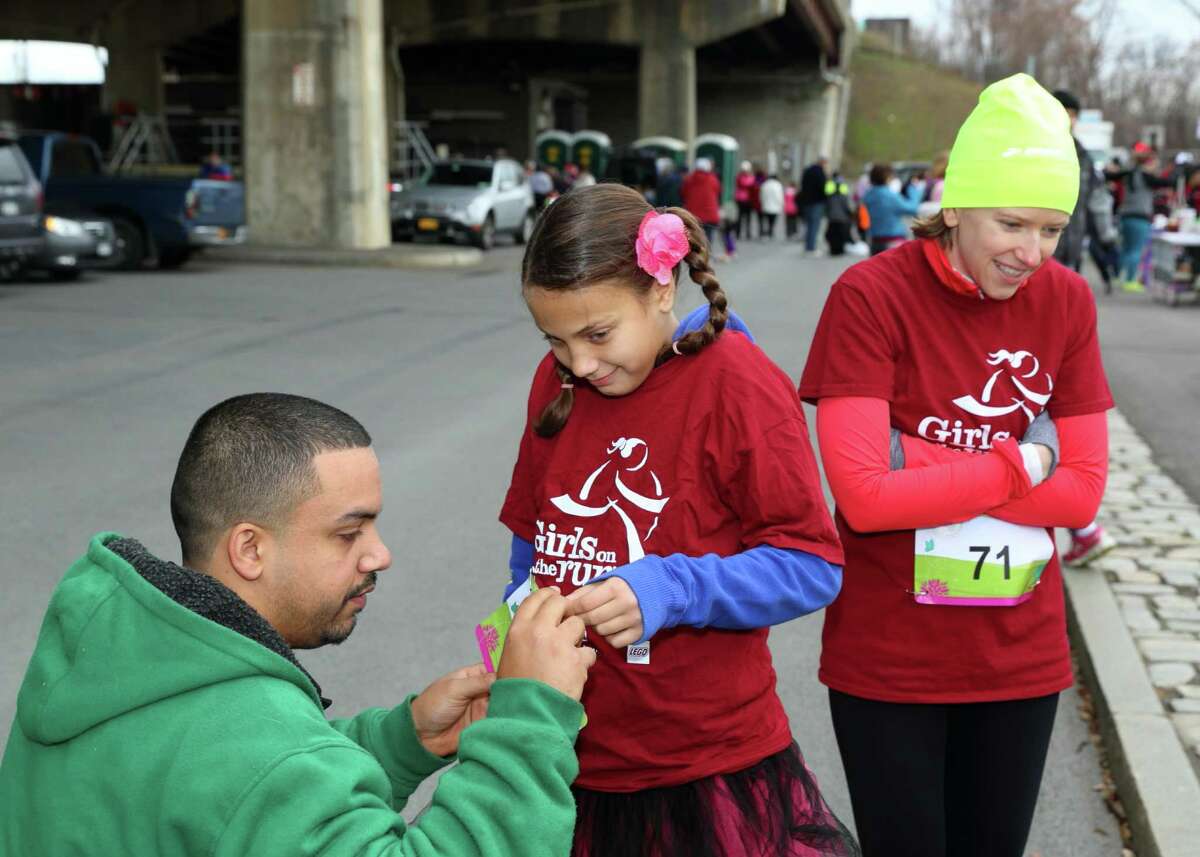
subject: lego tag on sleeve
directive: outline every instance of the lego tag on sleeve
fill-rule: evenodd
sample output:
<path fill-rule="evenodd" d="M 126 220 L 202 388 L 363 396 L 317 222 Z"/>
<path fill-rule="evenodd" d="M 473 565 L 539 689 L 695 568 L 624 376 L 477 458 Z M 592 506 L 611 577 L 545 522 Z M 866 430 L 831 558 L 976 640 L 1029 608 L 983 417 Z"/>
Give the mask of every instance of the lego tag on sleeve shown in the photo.
<path fill-rule="evenodd" d="M 648 640 L 647 642 L 626 646 L 627 663 L 632 664 L 650 664 L 650 644 Z"/>

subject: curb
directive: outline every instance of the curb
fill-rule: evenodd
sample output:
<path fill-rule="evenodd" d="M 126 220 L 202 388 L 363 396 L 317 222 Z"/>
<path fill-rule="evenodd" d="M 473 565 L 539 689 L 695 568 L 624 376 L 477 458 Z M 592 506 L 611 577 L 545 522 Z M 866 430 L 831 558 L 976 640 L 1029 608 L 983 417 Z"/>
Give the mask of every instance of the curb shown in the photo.
<path fill-rule="evenodd" d="M 1200 786 L 1177 733 L 1149 679 L 1145 667 L 1102 571 L 1062 568 L 1067 595 L 1069 629 L 1087 682 L 1096 700 L 1102 733 L 1116 783 L 1140 857 L 1195 857 L 1200 839 Z"/>
<path fill-rule="evenodd" d="M 473 267 L 481 263 L 485 256 L 478 248 L 429 246 L 393 246 L 377 249 L 352 249 L 293 247 L 258 245 L 239 245 L 230 247 L 210 248 L 205 252 L 205 258 L 221 262 L 282 265 L 382 268 L 387 269 L 447 269 Z"/>

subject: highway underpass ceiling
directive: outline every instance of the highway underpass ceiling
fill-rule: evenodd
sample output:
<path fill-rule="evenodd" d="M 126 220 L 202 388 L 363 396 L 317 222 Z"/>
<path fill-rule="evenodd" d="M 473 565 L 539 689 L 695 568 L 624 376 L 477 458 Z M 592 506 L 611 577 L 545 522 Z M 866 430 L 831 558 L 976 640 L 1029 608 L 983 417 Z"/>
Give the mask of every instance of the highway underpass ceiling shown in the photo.
<path fill-rule="evenodd" d="M 636 73 L 639 52 L 637 47 L 579 41 L 476 41 L 450 39 L 434 44 L 400 48 L 400 58 L 407 81 L 420 82 L 478 79 L 482 75 L 519 81 L 556 72 L 613 74 Z M 817 64 L 818 46 L 796 16 L 788 15 L 699 48 L 696 63 L 702 77 L 727 71 L 770 71 L 789 66 Z M 234 16 L 204 31 L 166 47 L 163 68 L 182 77 L 216 75 L 237 77 L 241 64 L 241 16 Z"/>

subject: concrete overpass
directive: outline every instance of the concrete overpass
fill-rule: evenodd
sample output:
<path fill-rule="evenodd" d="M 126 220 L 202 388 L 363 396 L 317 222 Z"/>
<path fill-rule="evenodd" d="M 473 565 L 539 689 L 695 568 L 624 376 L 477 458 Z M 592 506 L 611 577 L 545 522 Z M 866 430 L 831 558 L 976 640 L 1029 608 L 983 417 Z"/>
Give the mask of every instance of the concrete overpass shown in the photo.
<path fill-rule="evenodd" d="M 8 0 L 3 36 L 77 40 L 106 45 L 111 55 L 104 104 L 131 103 L 145 113 L 162 113 L 166 105 L 163 71 L 207 62 L 228 67 L 240 81 L 244 168 L 251 239 L 262 243 L 374 248 L 389 241 L 386 199 L 389 129 L 397 118 L 429 120 L 433 138 L 525 156 L 540 128 L 574 123 L 604 130 L 618 143 L 657 133 L 691 140 L 698 132 L 719 131 L 737 136 L 746 155 L 761 158 L 781 140 L 800 142 L 808 152 L 840 153 L 849 93 L 843 71 L 853 33 L 846 0 L 206 0 L 122 0 L 101 4 L 84 0 Z"/>

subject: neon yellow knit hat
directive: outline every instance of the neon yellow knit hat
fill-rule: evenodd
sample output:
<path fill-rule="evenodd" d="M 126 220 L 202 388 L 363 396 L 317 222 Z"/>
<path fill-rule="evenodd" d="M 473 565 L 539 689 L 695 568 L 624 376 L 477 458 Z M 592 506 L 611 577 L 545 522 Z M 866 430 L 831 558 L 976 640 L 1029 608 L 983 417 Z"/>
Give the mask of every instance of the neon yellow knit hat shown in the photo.
<path fill-rule="evenodd" d="M 960 128 L 948 162 L 941 204 L 943 208 L 980 208 L 1013 207 L 1043 208 L 1073 213 L 1080 189 L 1079 164 L 1066 111 L 1058 101 L 1027 74 L 1017 74 L 988 86 L 980 95 L 977 105 Z"/>

